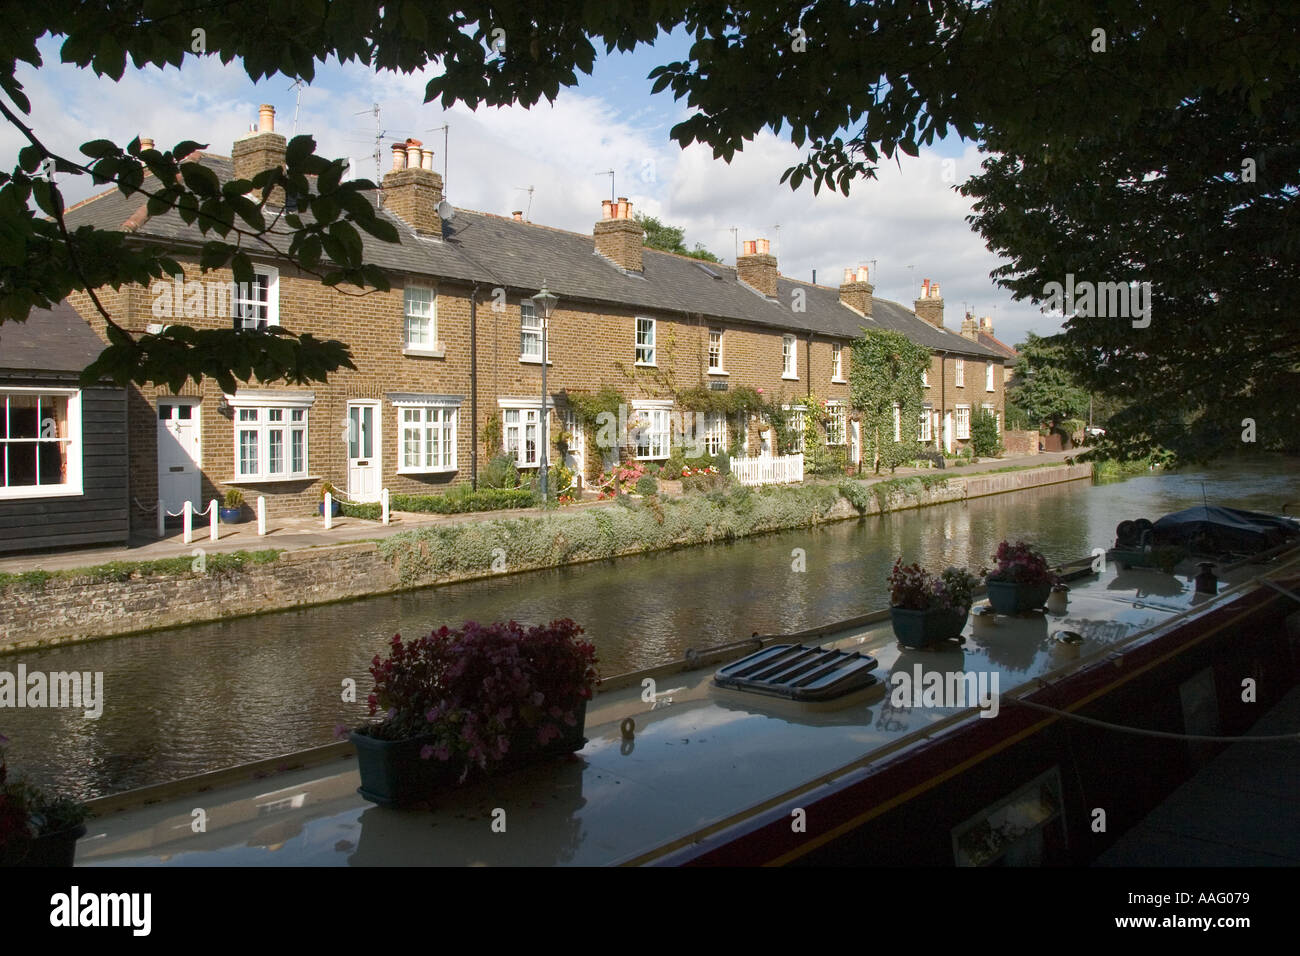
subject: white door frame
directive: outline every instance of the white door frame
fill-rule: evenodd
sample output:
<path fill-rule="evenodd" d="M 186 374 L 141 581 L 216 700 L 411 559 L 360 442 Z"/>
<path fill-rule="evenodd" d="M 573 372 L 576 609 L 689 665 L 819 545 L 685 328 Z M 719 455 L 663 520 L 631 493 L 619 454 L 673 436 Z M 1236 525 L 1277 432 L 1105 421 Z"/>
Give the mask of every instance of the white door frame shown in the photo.
<path fill-rule="evenodd" d="M 383 482 L 382 454 L 383 442 L 382 417 L 382 402 L 377 399 L 348 399 L 346 406 L 347 428 L 344 435 L 345 449 L 345 469 L 348 497 L 355 502 L 376 502 L 380 500 Z M 352 459 L 351 453 L 352 413 L 354 408 L 372 408 L 374 412 L 372 422 L 371 449 L 372 455 Z M 372 474 L 374 487 L 367 493 L 354 486 L 354 467 L 365 467 Z M 367 461 L 366 466 L 354 466 L 353 461 Z M 358 435 L 358 451 L 362 451 L 360 443 L 362 435 Z M 358 414 L 358 424 L 362 420 Z"/>
<path fill-rule="evenodd" d="M 201 399 L 196 397 L 172 396 L 160 396 L 155 403 L 157 494 L 158 498 L 164 502 L 163 507 L 170 512 L 180 512 L 187 497 L 196 512 L 202 507 L 202 446 Z M 164 446 L 163 432 L 169 432 L 174 436 L 180 427 L 174 423 L 181 420 L 174 410 L 168 419 L 161 418 L 159 412 L 162 406 L 172 406 L 175 410 L 186 406 L 191 409 L 189 422 L 192 433 L 194 455 L 186 454 L 193 466 L 191 473 L 184 463 L 175 464 L 164 455 Z M 188 495 L 181 490 L 172 495 L 171 488 L 177 484 L 176 476 L 178 467 L 186 479 L 184 483 L 190 486 Z M 170 441 L 171 445 L 185 451 L 183 444 L 173 437 Z"/>

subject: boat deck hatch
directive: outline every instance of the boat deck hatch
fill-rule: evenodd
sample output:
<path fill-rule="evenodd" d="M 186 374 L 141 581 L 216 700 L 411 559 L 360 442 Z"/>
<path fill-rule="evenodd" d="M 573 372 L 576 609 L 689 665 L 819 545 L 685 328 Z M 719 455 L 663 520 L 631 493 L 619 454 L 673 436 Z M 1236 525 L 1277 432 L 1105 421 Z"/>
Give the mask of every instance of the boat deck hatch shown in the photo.
<path fill-rule="evenodd" d="M 717 686 L 775 696 L 797 701 L 825 701 L 839 698 L 878 683 L 878 679 L 871 671 L 877 667 L 876 659 L 868 655 L 800 644 L 771 646 L 721 668 L 715 673 L 714 682 Z"/>

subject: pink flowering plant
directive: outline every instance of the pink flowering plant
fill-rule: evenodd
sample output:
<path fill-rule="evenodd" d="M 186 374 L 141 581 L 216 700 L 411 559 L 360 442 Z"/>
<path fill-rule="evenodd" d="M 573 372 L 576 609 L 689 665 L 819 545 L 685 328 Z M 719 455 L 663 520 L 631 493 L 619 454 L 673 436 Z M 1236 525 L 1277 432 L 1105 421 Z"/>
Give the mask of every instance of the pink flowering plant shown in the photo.
<path fill-rule="evenodd" d="M 1059 577 L 1051 571 L 1043 554 L 1031 545 L 1022 541 L 1012 544 L 1004 540 L 1000 544 L 994 557 L 995 566 L 988 576 L 988 580 L 1031 585 L 1055 585 L 1061 582 Z"/>
<path fill-rule="evenodd" d="M 979 578 L 965 569 L 950 567 L 937 575 L 930 573 L 917 564 L 903 565 L 901 557 L 896 560 L 889 578 L 891 605 L 898 608 L 921 611 L 932 610 L 942 610 L 966 613 L 973 603 L 973 592 L 978 583 Z"/>
<path fill-rule="evenodd" d="M 579 638 L 583 630 L 568 618 L 526 628 L 514 621 L 484 625 L 469 621 L 456 630 L 445 627 L 410 642 L 394 636 L 386 659 L 376 655 L 369 670 L 376 684 L 368 699 L 371 717 L 382 713 L 382 720 L 357 728 L 357 733 L 388 740 L 428 738 L 420 756 L 462 765 L 462 780 L 474 766 L 486 771 L 503 760 L 513 747 L 533 741 L 543 746 L 578 724 L 580 712 L 598 682 L 594 645 Z"/>

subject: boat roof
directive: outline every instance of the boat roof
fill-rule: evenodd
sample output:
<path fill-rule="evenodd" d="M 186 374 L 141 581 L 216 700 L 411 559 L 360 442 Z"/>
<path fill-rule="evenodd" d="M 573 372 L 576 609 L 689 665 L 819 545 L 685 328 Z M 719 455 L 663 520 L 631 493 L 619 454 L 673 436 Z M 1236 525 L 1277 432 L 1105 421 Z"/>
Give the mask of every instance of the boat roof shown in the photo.
<path fill-rule="evenodd" d="M 1220 570 L 1220 593 L 1213 597 L 1193 593 L 1194 564 L 1181 565 L 1177 576 L 1148 569 L 1121 570 L 1112 562 L 1098 574 L 1082 562 L 1074 571 L 1067 612 L 998 618 L 992 629 L 975 631 L 974 614 L 967 620 L 964 643 L 937 650 L 908 650 L 896 643 L 887 611 L 763 643 L 811 643 L 874 655 L 878 662 L 879 692 L 841 706 L 809 706 L 712 686 L 717 667 L 755 651 L 754 642 L 610 680 L 587 709 L 587 745 L 576 755 L 447 791 L 432 810 L 390 810 L 373 805 L 358 795 L 359 777 L 347 743 L 101 799 L 78 847 L 78 865 L 323 866 L 368 865 L 534 865 L 648 863 L 865 765 L 920 745 L 945 730 L 981 718 L 976 707 L 892 706 L 887 684 L 891 673 L 981 673 L 1003 701 L 1112 655 L 1120 645 L 1135 646 L 1253 590 L 1260 574 L 1296 573 L 1300 558 L 1291 553 L 1267 569 L 1246 562 Z M 1076 632 L 1082 643 L 1064 643 L 1053 638 L 1060 631 Z M 654 680 L 654 702 L 643 701 L 644 680 Z M 632 740 L 624 738 L 620 725 L 629 718 L 636 724 Z M 206 832 L 194 832 L 195 811 L 205 812 Z M 503 809 L 505 832 L 492 829 Z"/>

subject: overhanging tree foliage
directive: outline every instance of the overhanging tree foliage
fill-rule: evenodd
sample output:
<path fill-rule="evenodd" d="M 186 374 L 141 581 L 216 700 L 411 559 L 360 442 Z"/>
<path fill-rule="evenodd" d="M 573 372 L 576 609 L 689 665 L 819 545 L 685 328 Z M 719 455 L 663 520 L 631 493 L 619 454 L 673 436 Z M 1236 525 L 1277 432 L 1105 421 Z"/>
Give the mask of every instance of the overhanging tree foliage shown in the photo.
<path fill-rule="evenodd" d="M 142 281 L 167 270 L 166 253 L 129 249 L 120 234 L 70 236 L 26 210 L 31 196 L 51 215 L 61 201 L 32 174 L 53 154 L 22 118 L 31 112 L 14 72 L 19 61 L 39 66 L 38 37 L 63 37 L 62 59 L 118 79 L 127 65 L 179 65 L 198 50 L 241 63 L 254 81 L 277 73 L 309 80 L 328 57 L 397 71 L 437 67 L 425 90 L 429 102 L 529 106 L 592 71 L 598 49 L 629 50 L 681 25 L 694 39 L 686 59 L 652 70 L 653 85 L 685 100 L 691 114 L 671 133 L 682 145 L 701 141 L 727 161 L 764 128 L 789 137 L 809 153 L 785 178 L 846 191 L 882 157 L 911 153 L 953 131 L 1008 159 L 994 171 L 978 224 L 994 248 L 1013 259 L 1017 295 L 1029 296 L 1067 271 L 1103 270 L 1099 278 L 1148 278 L 1157 290 L 1156 314 L 1180 319 L 1160 344 L 1120 330 L 1070 326 L 1069 351 L 1080 376 L 1146 394 L 1111 421 L 1108 435 L 1125 451 L 1157 441 L 1203 454 L 1228 447 L 1233 417 L 1254 417 L 1266 436 L 1283 424 L 1272 418 L 1295 393 L 1295 352 L 1272 352 L 1281 315 L 1245 291 L 1267 289 L 1273 303 L 1291 302 L 1294 223 L 1294 81 L 1300 65 L 1300 7 L 1265 0 L 1229 0 L 1208 7 L 1179 0 L 1120 0 L 1100 7 L 1091 0 L 926 0 L 775 2 L 761 5 L 694 0 L 618 5 L 559 0 L 550 3 L 339 0 L 201 0 L 182 9 L 163 0 L 50 1 L 9 7 L 0 40 L 0 107 L 33 148 L 0 187 L 0 320 L 25 317 L 28 307 L 56 301 L 69 290 Z M 187 341 L 179 331 L 170 344 L 124 333 L 113 368 L 138 380 L 169 379 L 171 369 L 312 378 L 345 364 L 347 352 L 286 336 L 241 339 L 243 353 L 232 362 L 226 341 Z M 216 197 L 178 166 L 182 181 L 166 201 L 253 232 L 209 254 L 239 269 L 258 232 L 226 193 Z M 363 289 L 380 282 L 348 254 L 350 217 L 366 217 L 339 196 L 322 253 Z M 141 161 L 127 148 L 117 167 L 102 170 L 125 192 L 140 186 Z M 1252 199 L 1235 190 L 1245 158 L 1257 159 L 1259 188 Z M 285 221 L 290 262 L 316 249 L 299 227 Z M 85 175 L 85 159 L 63 157 L 62 173 Z M 1171 390 L 1198 377 L 1180 406 Z"/>
<path fill-rule="evenodd" d="M 895 444 L 895 404 L 900 418 L 902 444 L 909 445 L 924 404 L 922 374 L 930 366 L 931 352 L 895 331 L 863 329 L 863 335 L 853 341 L 850 377 L 850 393 L 852 405 L 861 410 L 862 448 L 863 461 L 872 461 L 875 472 L 892 460 L 889 451 Z"/>

